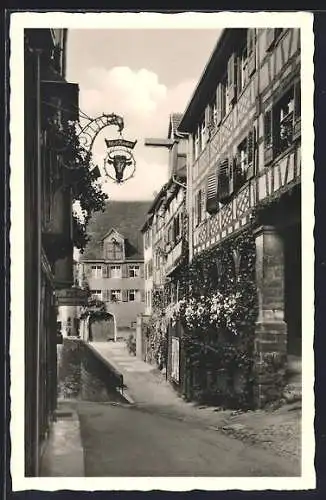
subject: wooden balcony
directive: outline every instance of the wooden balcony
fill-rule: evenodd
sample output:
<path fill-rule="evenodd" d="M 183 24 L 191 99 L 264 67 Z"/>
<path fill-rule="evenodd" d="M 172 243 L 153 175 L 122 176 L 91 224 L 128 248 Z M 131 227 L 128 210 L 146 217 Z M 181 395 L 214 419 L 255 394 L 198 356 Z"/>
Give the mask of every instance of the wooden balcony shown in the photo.
<path fill-rule="evenodd" d="M 250 223 L 250 215 L 253 209 L 262 201 L 270 201 L 282 191 L 286 191 L 296 184 L 300 183 L 301 179 L 301 146 L 293 146 L 272 164 L 267 167 L 244 185 L 236 195 L 215 214 L 202 222 L 194 231 L 194 255 L 205 249 L 211 247 L 245 226 Z"/>
<path fill-rule="evenodd" d="M 185 240 L 181 239 L 180 240 L 176 245 L 172 247 L 170 251 L 168 252 L 165 265 L 166 270 L 166 274 L 169 274 L 175 269 L 179 262 L 182 257 L 184 245 L 184 241 Z"/>

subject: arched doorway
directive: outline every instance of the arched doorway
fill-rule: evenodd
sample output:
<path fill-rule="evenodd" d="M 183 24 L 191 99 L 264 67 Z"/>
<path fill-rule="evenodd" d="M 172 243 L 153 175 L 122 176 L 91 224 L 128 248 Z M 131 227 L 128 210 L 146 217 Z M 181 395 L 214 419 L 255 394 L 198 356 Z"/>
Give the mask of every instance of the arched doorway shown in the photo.
<path fill-rule="evenodd" d="M 110 313 L 102 313 L 100 316 L 93 314 L 90 315 L 89 324 L 89 340 L 95 342 L 99 342 L 114 341 L 116 337 L 115 334 L 115 328 L 116 328 L 114 315 Z"/>

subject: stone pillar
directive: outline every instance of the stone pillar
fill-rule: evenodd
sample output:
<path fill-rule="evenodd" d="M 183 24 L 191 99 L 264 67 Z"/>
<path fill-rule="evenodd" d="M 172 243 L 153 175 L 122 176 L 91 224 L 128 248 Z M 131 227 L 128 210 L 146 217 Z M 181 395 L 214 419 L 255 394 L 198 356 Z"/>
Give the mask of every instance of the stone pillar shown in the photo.
<path fill-rule="evenodd" d="M 284 319 L 284 259 L 283 240 L 274 227 L 268 226 L 261 226 L 255 231 L 256 251 L 256 278 L 258 297 L 258 316 L 255 329 L 255 339 L 254 343 L 255 357 L 255 377 L 254 398 L 256 407 L 261 408 L 267 403 L 280 398 L 284 387 L 287 355 L 287 328 Z"/>

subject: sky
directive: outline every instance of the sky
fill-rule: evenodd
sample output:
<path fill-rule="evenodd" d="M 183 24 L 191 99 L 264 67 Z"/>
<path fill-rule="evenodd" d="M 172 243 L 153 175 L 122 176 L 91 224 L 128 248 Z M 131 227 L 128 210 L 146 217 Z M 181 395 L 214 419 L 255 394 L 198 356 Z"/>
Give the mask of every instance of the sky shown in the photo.
<path fill-rule="evenodd" d="M 111 200 L 148 200 L 153 198 L 167 180 L 168 165 L 167 160 L 168 151 L 164 148 L 152 148 L 144 146 L 144 139 L 149 137 L 160 138 L 167 138 L 170 112 L 184 112 L 187 105 L 220 35 L 221 29 L 208 29 L 69 29 L 68 34 L 67 63 L 67 81 L 79 83 L 80 93 L 80 109 L 90 116 L 95 117 L 103 113 L 115 113 L 124 117 L 125 127 L 123 133 L 125 139 L 137 141 L 134 151 L 136 166 L 135 177 L 119 186 L 110 180 L 102 185 Z M 105 138 L 114 138 L 118 136 L 116 127 L 107 127 L 98 136 L 94 145 L 93 154 L 95 162 L 101 167 L 106 154 Z"/>

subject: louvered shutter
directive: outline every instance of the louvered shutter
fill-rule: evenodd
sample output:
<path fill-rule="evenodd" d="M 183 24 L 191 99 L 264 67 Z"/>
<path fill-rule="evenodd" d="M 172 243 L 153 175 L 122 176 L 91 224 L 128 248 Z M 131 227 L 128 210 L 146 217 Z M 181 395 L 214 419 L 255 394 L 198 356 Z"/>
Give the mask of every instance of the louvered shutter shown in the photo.
<path fill-rule="evenodd" d="M 228 62 L 228 90 L 229 98 L 230 102 L 233 102 L 236 96 L 236 58 L 235 54 L 232 54 Z"/>
<path fill-rule="evenodd" d="M 108 276 L 108 266 L 104 264 L 102 267 L 102 276 L 103 278 L 107 278 Z"/>
<path fill-rule="evenodd" d="M 128 290 L 124 289 L 122 291 L 122 300 L 123 302 L 127 302 L 128 300 Z"/>
<path fill-rule="evenodd" d="M 273 158 L 273 114 L 272 109 L 265 111 L 264 118 L 264 155 L 265 163 L 266 163 L 270 162 Z"/>
<path fill-rule="evenodd" d="M 216 125 L 219 125 L 222 119 L 223 112 L 222 111 L 222 92 L 223 90 L 222 85 L 220 82 L 217 87 L 216 96 L 217 111 L 216 116 Z"/>
<path fill-rule="evenodd" d="M 201 220 L 204 220 L 206 217 L 206 201 L 205 196 L 206 194 L 204 189 L 202 189 L 201 194 Z"/>
<path fill-rule="evenodd" d="M 254 128 L 249 132 L 247 140 L 248 161 L 248 168 L 246 174 L 246 178 L 248 179 L 252 177 L 253 177 L 254 173 L 255 165 L 255 128 Z"/>
<path fill-rule="evenodd" d="M 297 138 L 301 133 L 301 85 L 300 80 L 294 87 L 294 121 L 293 138 Z"/>
<path fill-rule="evenodd" d="M 108 290 L 103 290 L 103 301 L 105 302 L 110 300 L 110 291 Z"/>
<path fill-rule="evenodd" d="M 220 163 L 218 171 L 218 201 L 224 202 L 230 195 L 229 174 L 229 161 L 230 160 L 226 159 Z"/>
<path fill-rule="evenodd" d="M 251 28 L 250 27 L 247 31 L 247 38 L 248 60 L 248 71 L 249 77 L 253 74 L 256 68 L 256 33 L 255 29 Z"/>
<path fill-rule="evenodd" d="M 206 106 L 205 113 L 206 134 L 206 140 L 208 140 L 210 136 L 210 132 L 212 127 L 212 111 L 211 106 L 210 104 Z"/>
<path fill-rule="evenodd" d="M 127 278 L 128 276 L 128 265 L 126 264 L 122 264 L 122 278 Z"/>
<path fill-rule="evenodd" d="M 140 277 L 143 278 L 144 278 L 144 264 L 140 264 L 139 267 L 140 265 Z"/>
<path fill-rule="evenodd" d="M 86 264 L 84 267 L 84 274 L 86 278 L 90 278 L 92 274 L 92 268 L 91 264 Z"/>
<path fill-rule="evenodd" d="M 206 186 L 206 211 L 211 214 L 216 213 L 218 210 L 217 187 L 217 170 L 215 166 L 214 169 L 208 174 Z"/>
<path fill-rule="evenodd" d="M 275 28 L 269 28 L 267 29 L 266 30 L 266 51 L 270 50 L 271 49 L 275 39 Z"/>

